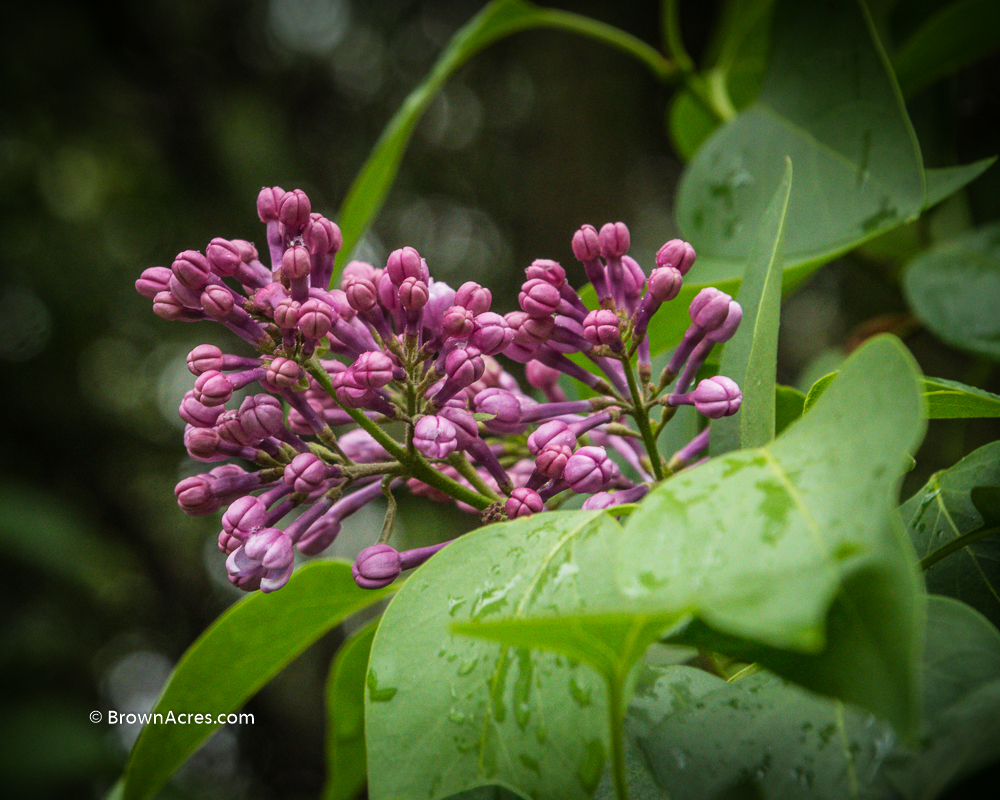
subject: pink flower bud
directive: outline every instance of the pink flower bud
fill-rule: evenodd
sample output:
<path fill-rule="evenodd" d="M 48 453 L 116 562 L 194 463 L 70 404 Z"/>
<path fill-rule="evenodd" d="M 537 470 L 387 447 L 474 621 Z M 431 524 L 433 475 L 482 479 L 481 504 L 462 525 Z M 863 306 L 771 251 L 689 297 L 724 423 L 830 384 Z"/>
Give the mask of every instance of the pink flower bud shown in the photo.
<path fill-rule="evenodd" d="M 234 307 L 234 300 L 233 295 L 226 287 L 218 285 L 208 285 L 201 295 L 201 306 L 207 315 L 212 318 L 218 320 L 226 318 L 232 311 Z"/>
<path fill-rule="evenodd" d="M 609 309 L 600 309 L 588 313 L 583 324 L 583 334 L 587 341 L 596 346 L 601 345 L 608 346 L 617 351 L 622 349 L 619 327 L 619 320 L 617 314 Z"/>
<path fill-rule="evenodd" d="M 319 255 L 338 252 L 342 246 L 343 240 L 342 234 L 338 226 L 330 220 L 317 213 L 312 213 L 302 233 L 303 240 L 311 253 Z"/>
<path fill-rule="evenodd" d="M 374 308 L 378 301 L 378 295 L 376 287 L 373 281 L 367 278 L 356 277 L 352 276 L 348 278 L 342 283 L 349 305 L 358 312 L 367 312 Z"/>
<path fill-rule="evenodd" d="M 655 260 L 657 267 L 671 267 L 678 270 L 682 276 L 687 274 L 696 259 L 695 249 L 688 243 L 680 239 L 673 239 L 663 244 L 657 253 Z"/>
<path fill-rule="evenodd" d="M 395 549 L 386 544 L 377 544 L 361 550 L 352 567 L 352 573 L 356 582 L 361 588 L 372 589 L 381 588 L 390 584 L 398 578 L 402 571 L 402 565 L 400 555 Z"/>
<path fill-rule="evenodd" d="M 329 305 L 318 299 L 312 298 L 303 303 L 299 311 L 298 328 L 307 340 L 319 340 L 329 332 L 332 326 L 335 312 Z"/>
<path fill-rule="evenodd" d="M 222 517 L 222 526 L 224 531 L 244 541 L 251 532 L 262 527 L 266 522 L 267 509 L 264 503 L 258 498 L 251 495 L 246 495 L 235 500 L 229 507 Z"/>
<path fill-rule="evenodd" d="M 683 275 L 676 267 L 664 266 L 653 270 L 648 282 L 648 291 L 655 299 L 659 303 L 670 301 L 678 295 L 682 287 Z"/>
<path fill-rule="evenodd" d="M 164 267 L 151 267 L 143 271 L 140 277 L 135 283 L 136 290 L 142 296 L 151 300 L 155 298 L 157 294 L 168 290 L 169 284 L 169 280 L 172 274 L 171 269 Z"/>
<path fill-rule="evenodd" d="M 619 469 L 607 454 L 604 447 L 586 446 L 577 450 L 567 462 L 563 472 L 563 478 L 574 492 L 590 494 L 602 490 L 619 475 Z"/>
<path fill-rule="evenodd" d="M 725 376 L 719 375 L 701 381 L 691 397 L 697 411 L 711 419 L 716 419 L 734 414 L 739 410 L 742 400 L 742 393 L 737 384 L 731 379 Z"/>
<path fill-rule="evenodd" d="M 284 469 L 283 477 L 285 482 L 293 487 L 294 492 L 308 495 L 324 488 L 324 484 L 327 479 L 333 477 L 339 470 L 333 469 L 312 452 L 298 454 Z"/>
<path fill-rule="evenodd" d="M 527 487 L 519 487 L 514 489 L 505 504 L 505 510 L 509 519 L 531 516 L 529 515 L 543 511 L 543 501 L 537 492 Z"/>
<path fill-rule="evenodd" d="M 597 230 L 591 225 L 585 223 L 574 235 L 572 241 L 572 249 L 575 257 L 580 261 L 584 263 L 593 261 L 600 256 L 600 239 Z"/>
<path fill-rule="evenodd" d="M 491 307 L 492 297 L 491 292 L 477 283 L 469 281 L 463 284 L 455 293 L 454 305 L 462 306 L 470 311 L 472 316 L 477 316 L 488 311 Z"/>
<path fill-rule="evenodd" d="M 213 513 L 218 510 L 221 504 L 212 491 L 211 482 L 202 475 L 182 479 L 175 487 L 175 494 L 179 506 L 186 513 L 192 516 L 201 516 Z"/>
<path fill-rule="evenodd" d="M 571 447 L 561 444 L 548 444 L 539 451 L 535 460 L 536 467 L 545 477 L 556 479 L 562 476 L 566 465 L 573 454 Z"/>
<path fill-rule="evenodd" d="M 194 398 L 204 406 L 222 406 L 231 399 L 234 389 L 232 383 L 227 376 L 216 370 L 210 370 L 201 374 L 196 380 L 194 386 Z"/>
<path fill-rule="evenodd" d="M 399 285 L 399 304 L 404 310 L 412 312 L 420 311 L 426 304 L 429 298 L 429 291 L 426 283 L 418 278 L 408 277 Z"/>
<path fill-rule="evenodd" d="M 576 436 L 567 424 L 560 420 L 551 420 L 539 426 L 527 439 L 527 445 L 530 453 L 536 455 L 545 447 L 551 445 L 564 445 L 571 449 L 575 447 L 577 442 Z"/>
<path fill-rule="evenodd" d="M 606 259 L 619 259 L 628 252 L 630 244 L 630 234 L 625 224 L 621 222 L 607 223 L 601 228 L 599 235 L 599 243 L 602 256 Z"/>
<path fill-rule="evenodd" d="M 565 271 L 558 262 L 547 259 L 537 259 L 525 269 L 526 278 L 530 281 L 536 279 L 541 280 L 551 285 L 558 290 L 565 284 L 566 276 Z"/>
<path fill-rule="evenodd" d="M 274 222 L 278 220 L 278 210 L 279 204 L 285 194 L 284 190 L 279 187 L 265 187 L 260 190 L 257 201 L 257 209 L 260 220 L 264 223 Z"/>
<path fill-rule="evenodd" d="M 390 357 L 381 351 L 368 351 L 360 355 L 350 368 L 357 383 L 364 388 L 372 390 L 379 389 L 390 383 L 394 377 L 395 366 Z"/>
<path fill-rule="evenodd" d="M 458 445 L 456 428 L 449 420 L 442 416 L 436 415 L 430 415 L 421 418 L 414 427 L 413 442 L 417 450 L 428 458 L 437 459 L 445 458 L 456 450 Z"/>
<path fill-rule="evenodd" d="M 462 340 L 468 339 L 475 329 L 474 316 L 471 310 L 462 305 L 454 304 L 443 314 L 441 328 L 445 335 L 451 338 Z"/>
<path fill-rule="evenodd" d="M 266 372 L 266 380 L 275 386 L 283 389 L 292 387 L 297 383 L 302 373 L 301 369 L 297 363 L 289 359 L 282 357 L 275 357 L 267 367 Z"/>
<path fill-rule="evenodd" d="M 284 411 L 280 401 L 272 395 L 261 393 L 246 398 L 239 407 L 240 423 L 247 435 L 260 441 L 266 438 L 277 435 L 284 427 Z"/>
<path fill-rule="evenodd" d="M 474 317 L 474 329 L 469 339 L 470 344 L 478 348 L 484 356 L 492 356 L 502 352 L 513 340 L 514 334 L 504 317 L 493 312 L 486 312 Z"/>
<path fill-rule="evenodd" d="M 197 251 L 188 250 L 179 254 L 172 265 L 171 270 L 173 274 L 181 284 L 188 288 L 200 291 L 210 281 L 212 269 L 206 257 Z"/>
<path fill-rule="evenodd" d="M 244 262 L 243 253 L 237 244 L 221 238 L 213 238 L 206 249 L 206 257 L 213 271 L 220 276 L 233 276 Z"/>
<path fill-rule="evenodd" d="M 311 204 L 306 194 L 300 188 L 284 194 L 278 204 L 278 220 L 285 228 L 289 236 L 295 236 L 301 233 L 309 221 L 311 210 Z"/>
<path fill-rule="evenodd" d="M 217 346 L 209 344 L 202 344 L 191 350 L 187 357 L 187 364 L 190 372 L 198 377 L 205 372 L 212 370 L 219 371 L 223 370 L 223 353 Z"/>
<path fill-rule="evenodd" d="M 426 281 L 428 276 L 424 274 L 424 269 L 421 258 L 417 250 L 412 247 L 406 247 L 393 251 L 389 256 L 386 267 L 386 272 L 394 285 L 398 288 L 408 278 Z"/>
<path fill-rule="evenodd" d="M 519 305 L 530 317 L 542 317 L 554 314 L 558 309 L 561 297 L 559 291 L 555 286 L 541 279 L 533 279 L 525 282 L 519 295 Z"/>
<path fill-rule="evenodd" d="M 303 245 L 295 245 L 285 250 L 282 258 L 281 271 L 284 278 L 289 281 L 299 281 L 307 277 L 311 271 L 311 262 L 308 249 Z"/>

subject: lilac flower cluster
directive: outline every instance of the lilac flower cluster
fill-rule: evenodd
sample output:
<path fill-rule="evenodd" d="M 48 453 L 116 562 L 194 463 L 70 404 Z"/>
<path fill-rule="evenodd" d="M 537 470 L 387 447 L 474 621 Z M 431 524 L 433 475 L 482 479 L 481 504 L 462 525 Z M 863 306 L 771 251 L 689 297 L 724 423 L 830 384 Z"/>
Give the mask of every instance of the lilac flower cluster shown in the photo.
<path fill-rule="evenodd" d="M 426 262 L 412 246 L 392 251 L 383 269 L 355 260 L 345 266 L 338 288 L 329 288 L 342 238 L 337 225 L 312 210 L 304 192 L 263 188 L 256 205 L 265 226 L 269 268 L 249 241 L 213 239 L 203 252 L 185 251 L 170 266 L 145 269 L 135 286 L 162 318 L 185 321 L 216 320 L 249 344 L 256 355 L 234 355 L 204 343 L 187 356 L 195 384 L 180 403 L 188 455 L 200 462 L 226 462 L 176 485 L 178 505 L 190 515 L 211 514 L 226 506 L 219 541 L 231 583 L 245 590 L 274 591 L 291 575 L 295 552 L 317 555 L 334 541 L 345 518 L 377 497 L 387 497 L 389 512 L 377 542 L 363 550 L 354 564 L 355 580 L 365 588 L 383 587 L 445 545 L 400 552 L 389 546 L 395 512 L 393 490 L 405 484 L 411 492 L 482 514 L 483 522 L 522 517 L 555 507 L 574 494 L 587 495 L 583 508 L 607 508 L 641 499 L 652 484 L 697 461 L 709 444 L 705 431 L 665 463 L 655 448 L 656 437 L 680 405 L 692 405 L 709 419 L 736 413 L 743 397 L 737 384 L 723 376 L 710 377 L 690 389 L 713 346 L 733 336 L 743 315 L 739 305 L 718 289 L 703 289 L 690 304 L 691 325 L 658 381 L 653 383 L 648 329 L 661 304 L 676 298 L 696 256 L 690 244 L 676 239 L 661 246 L 648 277 L 629 254 L 629 231 L 621 222 L 578 229 L 571 246 L 595 291 L 600 308 L 589 310 L 556 261 L 536 260 L 527 269 L 517 312 L 493 312 L 490 289 L 470 281 L 455 289 L 430 277 Z M 569 401 L 559 381 L 563 375 L 582 383 L 589 399 Z M 528 390 L 495 359 L 502 355 L 522 365 Z M 400 440 L 388 434 L 389 421 L 404 432 Z"/>

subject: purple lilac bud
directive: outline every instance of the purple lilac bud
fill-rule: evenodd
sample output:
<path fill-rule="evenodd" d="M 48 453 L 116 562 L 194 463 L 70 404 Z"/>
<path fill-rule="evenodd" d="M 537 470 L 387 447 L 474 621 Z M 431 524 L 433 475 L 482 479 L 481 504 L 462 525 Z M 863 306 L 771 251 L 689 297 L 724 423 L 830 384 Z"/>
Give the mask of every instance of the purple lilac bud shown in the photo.
<path fill-rule="evenodd" d="M 742 320 L 743 314 L 742 308 L 738 302 L 730 300 L 728 312 L 724 320 L 719 327 L 706 333 L 706 340 L 716 343 L 720 343 L 728 341 L 736 332 Z"/>
<path fill-rule="evenodd" d="M 312 452 L 298 454 L 284 469 L 284 479 L 286 483 L 290 484 L 295 492 L 308 495 L 327 488 L 329 479 L 339 477 L 341 473 L 339 468 L 334 465 L 328 465 Z"/>
<path fill-rule="evenodd" d="M 312 266 L 308 249 L 303 245 L 293 245 L 284 252 L 281 261 L 281 275 L 284 281 L 288 281 L 292 298 L 301 303 L 307 301 L 309 294 L 309 278 Z"/>
<path fill-rule="evenodd" d="M 246 540 L 247 536 L 254 531 L 264 526 L 267 510 L 265 504 L 257 497 L 250 495 L 246 495 L 239 498 L 232 503 L 222 517 L 222 526 L 224 532 L 239 539 L 241 542 Z"/>
<path fill-rule="evenodd" d="M 200 302 L 201 306 L 208 316 L 217 320 L 223 320 L 232 313 L 235 303 L 232 291 L 223 285 L 208 285 L 201 295 Z"/>
<path fill-rule="evenodd" d="M 197 475 L 182 480 L 175 486 L 175 495 L 179 506 L 186 513 L 192 516 L 201 516 L 211 514 L 220 509 L 221 503 L 212 490 L 212 482 L 203 475 Z"/>
<path fill-rule="evenodd" d="M 544 507 L 542 499 L 537 492 L 526 487 L 519 487 L 514 489 L 505 504 L 505 509 L 508 519 L 514 519 L 528 516 L 542 511 Z"/>
<path fill-rule="evenodd" d="M 678 270 L 682 276 L 687 274 L 696 259 L 696 254 L 694 249 L 689 243 L 679 239 L 674 239 L 663 244 L 657 253 L 655 260 L 657 267 L 670 267 Z"/>
<path fill-rule="evenodd" d="M 417 250 L 412 247 L 405 247 L 394 251 L 388 257 L 385 271 L 389 279 L 396 288 L 400 287 L 407 278 L 426 281 L 429 276 L 426 272 L 426 268 Z"/>
<path fill-rule="evenodd" d="M 187 423 L 193 426 L 207 428 L 214 426 L 223 410 L 223 406 L 206 406 L 197 400 L 193 390 L 189 390 L 184 396 L 178 410 L 181 418 Z"/>
<path fill-rule="evenodd" d="M 151 300 L 155 298 L 158 293 L 168 291 L 169 287 L 169 281 L 172 274 L 171 269 L 164 267 L 152 267 L 143 271 L 140 277 L 135 284 L 136 289 L 139 294 L 144 297 Z"/>
<path fill-rule="evenodd" d="M 649 492 L 649 484 L 641 483 L 634 487 L 614 492 L 600 492 L 589 497 L 582 505 L 582 510 L 601 510 L 624 504 L 637 502 Z"/>
<path fill-rule="evenodd" d="M 604 447 L 586 446 L 576 451 L 566 464 L 562 477 L 574 492 L 584 494 L 594 493 L 604 488 L 618 477 L 619 473 L 618 465 L 608 456 Z"/>
<path fill-rule="evenodd" d="M 557 289 L 561 289 L 565 283 L 566 277 L 565 271 L 558 262 L 547 259 L 536 259 L 525 271 L 526 276 L 529 281 L 534 280 L 541 280 L 551 285 Z"/>
<path fill-rule="evenodd" d="M 587 341 L 596 346 L 601 345 L 607 346 L 616 352 L 620 352 L 623 347 L 620 336 L 618 315 L 609 309 L 599 309 L 589 313 L 583 322 L 583 334 Z"/>
<path fill-rule="evenodd" d="M 572 247 L 575 257 L 583 264 L 588 281 L 593 285 L 599 300 L 602 304 L 611 297 L 608 287 L 606 267 L 600 260 L 601 251 L 600 237 L 597 231 L 593 226 L 588 224 L 581 227 L 573 236 Z"/>
<path fill-rule="evenodd" d="M 377 544 L 361 550 L 352 567 L 352 573 L 356 582 L 361 588 L 370 589 L 378 589 L 389 585 L 397 579 L 402 571 L 402 563 L 399 552 L 388 544 Z"/>
<path fill-rule="evenodd" d="M 535 459 L 535 466 L 541 474 L 548 478 L 557 479 L 563 476 L 566 465 L 573 454 L 572 448 L 562 444 L 548 444 L 539 451 Z"/>
<path fill-rule="evenodd" d="M 428 458 L 435 459 L 441 459 L 446 458 L 458 448 L 456 427 L 445 416 L 429 415 L 421 418 L 414 427 L 413 438 L 414 445 L 419 452 Z"/>
<path fill-rule="evenodd" d="M 532 279 L 524 283 L 518 299 L 521 307 L 530 317 L 543 317 L 553 315 L 559 308 L 561 296 L 557 287 L 541 279 Z"/>
<path fill-rule="evenodd" d="M 474 327 L 468 341 L 486 356 L 492 356 L 502 352 L 513 342 L 514 334 L 504 316 L 491 312 L 485 312 L 476 316 L 473 321 Z"/>
<path fill-rule="evenodd" d="M 304 242 L 312 254 L 335 254 L 341 249 L 343 242 L 341 230 L 335 223 L 319 214 L 312 213 L 302 235 Z"/>
<path fill-rule="evenodd" d="M 321 339 L 329 332 L 333 324 L 334 310 L 327 304 L 314 298 L 308 300 L 300 307 L 297 327 L 306 339 L 314 341 Z"/>
<path fill-rule="evenodd" d="M 474 316 L 470 310 L 460 305 L 453 305 L 444 313 L 441 323 L 441 328 L 444 335 L 450 338 L 461 340 L 467 340 L 475 329 Z"/>
<path fill-rule="evenodd" d="M 362 353 L 350 367 L 357 384 L 367 389 L 374 390 L 381 389 L 387 385 L 394 379 L 403 379 L 405 375 L 400 368 L 395 366 L 391 358 L 383 352 L 375 350 Z"/>
<path fill-rule="evenodd" d="M 528 427 L 521 422 L 522 408 L 518 399 L 513 393 L 499 388 L 489 388 L 479 393 L 475 399 L 475 407 L 477 412 L 494 415 L 492 419 L 484 421 L 485 428 L 492 433 L 500 435 L 515 435 L 524 431 Z"/>
<path fill-rule="evenodd" d="M 624 284 L 624 292 L 628 313 L 633 312 L 646 286 L 646 276 L 639 264 L 628 255 L 622 257 Z"/>
<path fill-rule="evenodd" d="M 343 282 L 343 288 L 351 307 L 360 313 L 368 312 L 375 308 L 378 302 L 378 293 L 374 282 L 370 279 L 358 277 L 350 277 Z"/>
<path fill-rule="evenodd" d="M 536 455 L 547 446 L 566 446 L 571 449 L 576 446 L 576 436 L 567 423 L 554 419 L 540 425 L 527 439 L 527 445 L 530 453 Z"/>
<path fill-rule="evenodd" d="M 689 312 L 692 323 L 706 332 L 716 330 L 724 323 L 729 313 L 729 308 L 732 298 L 728 295 L 713 287 L 707 287 L 699 292 L 690 304 Z"/>
<path fill-rule="evenodd" d="M 197 251 L 190 250 L 180 253 L 174 261 L 171 268 L 174 277 L 184 286 L 193 290 L 199 291 L 208 284 L 212 276 L 212 268 L 206 257 Z"/>
<path fill-rule="evenodd" d="M 445 360 L 445 382 L 433 399 L 434 405 L 441 406 L 462 389 L 472 384 L 482 376 L 485 369 L 485 364 L 478 349 L 470 346 L 463 348 L 456 348 L 448 354 Z"/>
<path fill-rule="evenodd" d="M 633 327 L 633 339 L 642 340 L 646 335 L 651 318 L 659 309 L 662 303 L 674 299 L 679 293 L 682 287 L 683 275 L 676 268 L 669 266 L 655 268 L 648 281 L 647 290 L 641 300 L 635 313 Z"/>
<path fill-rule="evenodd" d="M 279 400 L 272 395 L 261 393 L 246 398 L 241 404 L 239 410 L 240 425 L 248 436 L 259 440 L 278 435 L 284 427 L 284 411 Z"/>
<path fill-rule="evenodd" d="M 283 389 L 292 387 L 298 382 L 302 374 L 302 370 L 296 362 L 283 357 L 275 357 L 266 368 L 266 378 L 267 382 L 275 386 Z"/>
<path fill-rule="evenodd" d="M 222 350 L 216 346 L 208 344 L 202 344 L 190 351 L 187 357 L 187 364 L 190 372 L 196 376 L 208 371 L 221 371 L 225 368 Z"/>
<path fill-rule="evenodd" d="M 491 292 L 477 283 L 469 281 L 463 284 L 456 292 L 453 304 L 467 308 L 473 317 L 488 312 L 491 306 L 492 298 Z"/>
<path fill-rule="evenodd" d="M 278 210 L 279 204 L 285 193 L 280 187 L 265 187 L 260 190 L 257 201 L 257 209 L 260 220 L 264 223 L 274 222 L 278 221 Z"/>
<path fill-rule="evenodd" d="M 701 381 L 693 392 L 685 394 L 671 394 L 667 399 L 668 406 L 687 405 L 694 405 L 699 412 L 711 419 L 716 419 L 734 414 L 738 411 L 742 401 L 742 394 L 737 384 L 726 376 L 718 375 Z"/>
<path fill-rule="evenodd" d="M 454 426 L 457 449 L 464 450 L 468 448 L 474 440 L 479 440 L 478 423 L 469 411 L 460 407 L 447 405 L 438 411 L 438 416 L 447 420 Z"/>
<path fill-rule="evenodd" d="M 236 387 L 229 377 L 216 370 L 210 370 L 199 375 L 194 384 L 194 398 L 204 406 L 222 406 L 230 400 Z"/>
<path fill-rule="evenodd" d="M 293 563 L 292 542 L 284 532 L 275 528 L 263 528 L 249 535 L 245 543 L 231 553 L 226 563 L 231 583 L 240 587 L 251 586 L 259 580 L 259 588 L 265 593 L 274 591 L 284 586 L 291 574 Z"/>
<path fill-rule="evenodd" d="M 686 445 L 675 453 L 668 464 L 668 468 L 671 472 L 675 472 L 685 467 L 704 452 L 709 447 L 710 433 L 710 428 L 707 427 L 698 434 Z"/>
<path fill-rule="evenodd" d="M 278 221 L 284 226 L 287 238 L 291 238 L 300 235 L 310 219 L 311 205 L 307 195 L 300 189 L 296 189 L 285 193 L 278 204 Z"/>

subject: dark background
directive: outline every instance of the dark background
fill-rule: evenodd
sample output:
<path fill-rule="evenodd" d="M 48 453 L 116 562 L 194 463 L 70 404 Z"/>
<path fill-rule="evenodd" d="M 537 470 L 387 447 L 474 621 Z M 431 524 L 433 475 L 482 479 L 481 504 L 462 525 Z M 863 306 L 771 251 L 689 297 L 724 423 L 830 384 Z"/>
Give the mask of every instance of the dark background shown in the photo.
<path fill-rule="evenodd" d="M 352 3 L 348 0 L 229 0 L 78 3 L 37 0 L 7 12 L 0 30 L 0 367 L 3 377 L 3 434 L 0 438 L 0 552 L 3 580 L 0 639 L 0 776 L 13 796 L 101 797 L 117 778 L 137 729 L 89 723 L 90 710 L 146 711 L 181 652 L 239 594 L 229 587 L 215 543 L 219 517 L 187 518 L 173 502 L 175 481 L 197 470 L 184 453 L 176 404 L 192 381 L 183 356 L 203 340 L 240 353 L 240 343 L 206 326 L 164 322 L 133 289 L 138 273 L 219 236 L 264 241 L 254 202 L 262 184 L 305 189 L 315 209 L 332 217 L 391 114 L 478 5 L 461 1 Z M 513 310 L 524 267 L 535 257 L 556 258 L 582 283 L 568 243 L 578 225 L 624 219 L 633 231 L 633 252 L 648 268 L 657 245 L 674 236 L 671 205 L 680 165 L 663 124 L 671 94 L 638 61 L 570 33 L 532 30 L 492 45 L 454 76 L 417 129 L 389 201 L 357 255 L 377 261 L 398 246 L 414 244 L 429 261 L 433 275 L 454 285 L 473 278 L 493 288 L 495 310 Z M 322 784 L 322 684 L 330 656 L 343 632 L 322 640 L 247 706 L 256 724 L 221 730 L 165 792 L 176 797 L 257 798 L 315 796 Z M 783 319 L 781 381 L 808 381 L 815 359 L 857 341 L 860 331 L 897 324 L 879 315 L 906 310 L 895 283 L 899 263 L 872 250 L 824 268 L 787 305 Z M 1000 84 L 995 63 L 979 63 L 914 97 L 910 107 L 930 165 L 962 163 L 997 153 Z M 935 422 L 908 489 L 1000 432 L 991 423 Z M 925 332 L 905 329 L 927 373 L 998 389 L 991 366 L 944 347 Z M 550 3 L 594 16 L 659 46 L 659 8 L 655 2 Z M 946 227 L 998 218 L 994 169 L 935 223 Z M 474 524 L 448 509 L 408 500 L 401 511 L 407 536 Z M 715 3 L 684 3 L 686 41 L 697 57 L 714 22 Z M 345 532 L 335 554 L 348 555 L 368 543 L 381 520 L 374 511 Z M 886 34 L 902 36 L 908 23 L 900 19 Z"/>

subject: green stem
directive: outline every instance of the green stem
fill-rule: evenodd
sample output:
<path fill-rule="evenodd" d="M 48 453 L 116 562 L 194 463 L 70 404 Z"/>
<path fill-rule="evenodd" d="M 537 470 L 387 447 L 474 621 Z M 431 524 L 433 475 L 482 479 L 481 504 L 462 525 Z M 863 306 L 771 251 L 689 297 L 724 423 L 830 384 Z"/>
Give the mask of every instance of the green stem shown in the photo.
<path fill-rule="evenodd" d="M 663 24 L 666 49 L 677 68 L 685 78 L 695 72 L 695 65 L 684 46 L 680 31 L 679 8 L 678 0 L 665 0 L 663 7 Z"/>
<path fill-rule="evenodd" d="M 648 411 L 645 407 L 630 361 L 624 360 L 622 361 L 630 392 L 632 397 L 633 415 L 642 438 L 650 460 L 655 479 L 661 482 L 664 478 L 663 464 L 656 447 L 656 442 L 650 424 Z"/>
<path fill-rule="evenodd" d="M 472 465 L 469 461 L 464 452 L 454 452 L 448 459 L 448 463 L 452 466 L 477 490 L 482 494 L 493 499 L 495 501 L 502 499 L 500 495 L 495 492 Z"/>
<path fill-rule="evenodd" d="M 357 424 L 365 430 L 394 458 L 405 466 L 410 475 L 456 499 L 480 510 L 486 509 L 494 500 L 459 483 L 431 466 L 418 452 L 408 453 L 406 449 L 384 431 L 361 410 L 344 406 L 337 398 L 328 374 L 317 361 L 309 361 L 306 366 L 309 373 L 320 385 Z"/>
<path fill-rule="evenodd" d="M 950 555 L 977 541 L 1000 533 L 1000 527 L 984 527 L 978 529 L 958 537 L 932 552 L 922 559 L 920 563 L 921 569 L 925 571 Z"/>
<path fill-rule="evenodd" d="M 611 743 L 611 768 L 616 800 L 628 800 L 629 796 L 626 779 L 624 744 L 625 739 L 624 724 L 624 697 L 622 691 L 624 684 L 624 677 L 619 675 L 617 680 L 608 680 L 609 705 L 609 724 Z"/>

